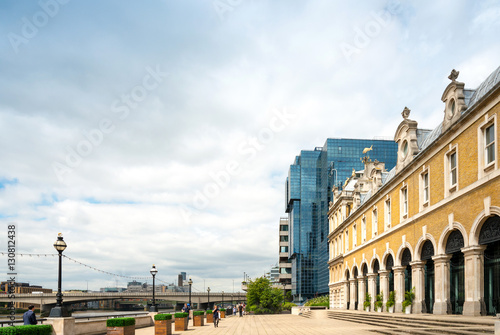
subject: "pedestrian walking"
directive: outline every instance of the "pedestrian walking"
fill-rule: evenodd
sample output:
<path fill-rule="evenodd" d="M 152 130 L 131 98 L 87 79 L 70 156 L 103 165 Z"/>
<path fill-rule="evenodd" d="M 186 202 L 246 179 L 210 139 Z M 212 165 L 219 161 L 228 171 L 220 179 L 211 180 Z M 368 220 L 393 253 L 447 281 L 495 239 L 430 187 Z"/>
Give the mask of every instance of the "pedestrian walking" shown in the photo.
<path fill-rule="evenodd" d="M 241 304 L 239 304 L 238 309 L 239 313 L 239 317 L 242 317 L 243 315 L 243 305 Z"/>
<path fill-rule="evenodd" d="M 213 313 L 213 317 L 214 327 L 218 327 L 218 325 L 220 317 L 220 312 L 217 305 L 214 305 Z"/>
<path fill-rule="evenodd" d="M 28 311 L 23 314 L 23 317 L 24 325 L 36 325 L 37 323 L 36 316 L 34 312 L 34 307 L 35 306 L 31 305 L 28 307 Z"/>

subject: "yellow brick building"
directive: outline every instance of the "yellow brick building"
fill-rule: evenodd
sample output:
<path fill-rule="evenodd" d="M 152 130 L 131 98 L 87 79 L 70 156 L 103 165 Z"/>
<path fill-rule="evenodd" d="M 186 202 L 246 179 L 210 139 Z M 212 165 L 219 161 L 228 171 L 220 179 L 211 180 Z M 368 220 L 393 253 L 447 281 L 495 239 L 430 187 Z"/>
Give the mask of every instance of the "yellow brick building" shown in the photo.
<path fill-rule="evenodd" d="M 452 81 L 446 88 L 441 98 L 444 105 L 443 121 L 433 130 L 418 129 L 416 121 L 410 119 L 410 110 L 405 108 L 402 113 L 403 119 L 396 131 L 394 139 L 398 144 L 398 159 L 396 167 L 386 172 L 383 162 L 370 161 L 368 147 L 362 158 L 365 164 L 364 171 L 354 171 L 342 188 L 333 190 L 333 200 L 329 208 L 329 240 L 330 308 L 345 309 L 362 309 L 367 295 L 371 297 L 370 307 L 373 311 L 376 295 L 382 296 L 384 312 L 390 292 L 395 292 L 395 312 L 402 312 L 406 291 L 414 290 L 415 298 L 405 312 L 420 313 L 479 315 L 493 315 L 500 312 L 500 197 L 499 140 L 498 123 L 500 107 L 500 67 L 476 89 L 466 89 L 464 83 L 457 81 L 458 73 L 454 69 L 448 78 Z"/>

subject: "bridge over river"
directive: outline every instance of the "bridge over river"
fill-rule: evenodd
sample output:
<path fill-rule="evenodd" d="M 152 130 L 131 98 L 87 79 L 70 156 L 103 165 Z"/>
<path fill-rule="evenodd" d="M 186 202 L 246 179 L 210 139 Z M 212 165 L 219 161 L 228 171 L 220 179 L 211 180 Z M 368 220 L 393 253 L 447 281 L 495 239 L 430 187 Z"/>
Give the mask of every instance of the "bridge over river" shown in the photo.
<path fill-rule="evenodd" d="M 152 300 L 152 292 L 113 292 L 97 293 L 73 292 L 71 293 L 63 293 L 63 304 L 79 303 L 81 302 L 107 300 L 130 300 L 135 299 L 148 300 Z M 191 292 L 191 302 L 199 306 L 207 306 L 209 302 L 214 303 L 229 302 L 233 301 L 237 302 L 246 301 L 246 293 L 239 292 L 235 293 L 209 292 L 211 294 L 203 293 Z M 0 302 L 21 302 L 26 303 L 39 304 L 44 311 L 56 305 L 56 293 L 44 293 L 38 294 L 24 293 L 22 294 L 15 294 L 14 300 L 6 294 L 0 296 Z M 155 292 L 155 299 L 170 301 L 178 303 L 185 303 L 189 302 L 189 292 Z"/>

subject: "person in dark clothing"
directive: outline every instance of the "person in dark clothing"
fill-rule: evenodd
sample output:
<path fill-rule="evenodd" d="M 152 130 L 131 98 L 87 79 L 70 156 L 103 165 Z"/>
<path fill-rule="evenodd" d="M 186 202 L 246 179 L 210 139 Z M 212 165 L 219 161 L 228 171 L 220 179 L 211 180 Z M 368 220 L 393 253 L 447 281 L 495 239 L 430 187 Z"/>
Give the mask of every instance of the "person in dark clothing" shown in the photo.
<path fill-rule="evenodd" d="M 242 317 L 243 309 L 243 305 L 241 304 L 238 306 L 239 316 Z"/>
<path fill-rule="evenodd" d="M 220 318 L 219 316 L 220 312 L 217 305 L 214 305 L 213 313 L 213 317 L 214 327 L 218 327 L 219 319 Z"/>
<path fill-rule="evenodd" d="M 36 325 L 37 323 L 36 316 L 34 312 L 34 307 L 35 306 L 31 305 L 28 307 L 28 311 L 23 314 L 23 317 L 24 325 Z"/>

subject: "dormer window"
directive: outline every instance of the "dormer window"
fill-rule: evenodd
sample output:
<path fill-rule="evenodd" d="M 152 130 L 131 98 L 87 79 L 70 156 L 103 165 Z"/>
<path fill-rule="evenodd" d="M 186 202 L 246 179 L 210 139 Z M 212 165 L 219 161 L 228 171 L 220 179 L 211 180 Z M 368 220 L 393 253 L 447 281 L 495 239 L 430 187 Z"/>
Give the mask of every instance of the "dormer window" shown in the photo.
<path fill-rule="evenodd" d="M 396 172 L 400 171 L 411 162 L 416 154 L 418 154 L 419 150 L 417 142 L 417 128 L 418 124 L 416 121 L 408 119 L 411 111 L 406 106 L 401 114 L 402 114 L 404 120 L 399 125 L 394 137 L 394 141 L 398 143 L 398 158 L 396 166 Z"/>
<path fill-rule="evenodd" d="M 449 77 L 448 77 L 451 81 L 443 93 L 441 99 L 445 104 L 444 117 L 443 121 L 442 126 L 443 131 L 447 130 L 455 123 L 456 123 L 461 116 L 461 113 L 467 108 L 465 104 L 464 87 L 464 83 L 456 81 L 459 74 L 459 72 L 453 69 Z"/>
<path fill-rule="evenodd" d="M 403 159 L 406 158 L 406 157 L 408 153 L 408 142 L 406 141 L 404 141 L 402 147 L 402 155 Z"/>

